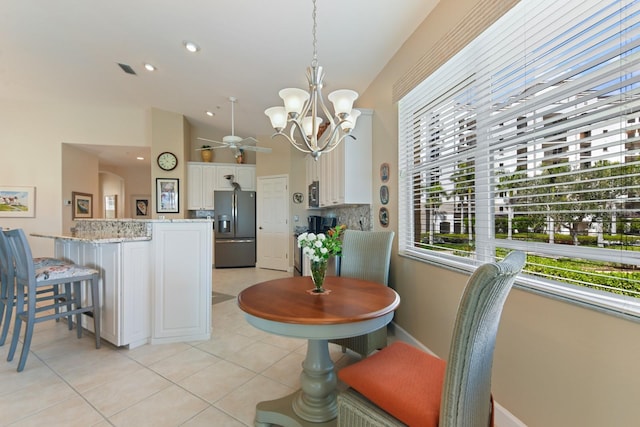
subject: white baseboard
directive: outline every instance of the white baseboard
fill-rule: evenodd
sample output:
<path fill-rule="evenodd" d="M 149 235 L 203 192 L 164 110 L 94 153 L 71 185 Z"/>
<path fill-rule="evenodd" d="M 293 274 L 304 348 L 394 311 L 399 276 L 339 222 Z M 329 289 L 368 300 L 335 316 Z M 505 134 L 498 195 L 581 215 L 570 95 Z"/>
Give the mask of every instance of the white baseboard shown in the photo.
<path fill-rule="evenodd" d="M 505 408 L 495 401 L 494 400 L 495 419 L 494 417 L 495 427 L 526 427 L 526 425 Z M 396 325 L 394 321 L 389 325 L 389 329 L 396 339 L 413 345 L 431 354 L 435 354 L 431 350 L 416 340 L 402 328 Z"/>
<path fill-rule="evenodd" d="M 505 408 L 501 406 L 498 402 L 494 401 L 494 405 L 495 415 L 494 419 L 495 427 L 528 427 Z"/>

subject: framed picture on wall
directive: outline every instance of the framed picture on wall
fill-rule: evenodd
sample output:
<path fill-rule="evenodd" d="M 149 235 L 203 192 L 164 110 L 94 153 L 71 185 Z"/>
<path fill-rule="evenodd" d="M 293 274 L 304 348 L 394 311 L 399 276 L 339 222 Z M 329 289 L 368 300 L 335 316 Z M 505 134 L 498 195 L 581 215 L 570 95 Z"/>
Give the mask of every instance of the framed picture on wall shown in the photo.
<path fill-rule="evenodd" d="M 131 204 L 130 208 L 132 217 L 137 219 L 150 218 L 150 205 L 151 199 L 150 195 L 131 195 Z"/>
<path fill-rule="evenodd" d="M 156 178 L 156 187 L 157 213 L 179 213 L 179 179 L 175 178 Z"/>
<path fill-rule="evenodd" d="M 387 185 L 382 185 L 380 188 L 380 200 L 381 204 L 386 205 L 389 201 L 389 190 Z"/>
<path fill-rule="evenodd" d="M 390 168 L 388 163 L 382 163 L 380 167 L 380 178 L 383 183 L 385 183 L 389 181 Z"/>
<path fill-rule="evenodd" d="M 0 186 L 0 217 L 35 217 L 35 187 L 20 187 Z"/>
<path fill-rule="evenodd" d="M 87 218 L 93 218 L 93 195 L 88 193 L 72 192 L 72 219 Z"/>
<path fill-rule="evenodd" d="M 382 206 L 379 210 L 379 221 L 381 226 L 386 228 L 389 224 L 389 213 L 387 208 Z"/>

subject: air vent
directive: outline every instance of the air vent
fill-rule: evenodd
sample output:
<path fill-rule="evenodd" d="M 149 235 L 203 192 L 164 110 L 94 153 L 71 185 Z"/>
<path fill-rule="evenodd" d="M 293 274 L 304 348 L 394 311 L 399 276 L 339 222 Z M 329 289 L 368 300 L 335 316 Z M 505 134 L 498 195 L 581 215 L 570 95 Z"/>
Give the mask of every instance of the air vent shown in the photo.
<path fill-rule="evenodd" d="M 126 64 L 118 63 L 118 64 L 123 71 L 128 74 L 135 75 L 136 75 L 136 73 L 132 68 L 132 67 Z"/>

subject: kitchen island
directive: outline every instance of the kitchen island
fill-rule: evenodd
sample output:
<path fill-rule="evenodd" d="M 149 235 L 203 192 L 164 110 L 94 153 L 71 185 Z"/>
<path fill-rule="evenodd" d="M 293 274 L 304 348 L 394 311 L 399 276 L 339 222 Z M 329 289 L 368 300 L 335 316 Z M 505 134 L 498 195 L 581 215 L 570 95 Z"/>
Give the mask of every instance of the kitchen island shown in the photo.
<path fill-rule="evenodd" d="M 68 235 L 30 234 L 36 237 L 51 238 L 55 240 L 55 256 L 100 270 L 101 337 L 117 346 L 135 347 L 148 343 L 152 344 L 174 342 L 205 340 L 210 338 L 211 324 L 212 227 L 210 220 L 199 219 L 145 220 L 86 220 L 77 220 L 75 229 Z M 83 326 L 93 331 L 93 320 L 85 317 Z"/>

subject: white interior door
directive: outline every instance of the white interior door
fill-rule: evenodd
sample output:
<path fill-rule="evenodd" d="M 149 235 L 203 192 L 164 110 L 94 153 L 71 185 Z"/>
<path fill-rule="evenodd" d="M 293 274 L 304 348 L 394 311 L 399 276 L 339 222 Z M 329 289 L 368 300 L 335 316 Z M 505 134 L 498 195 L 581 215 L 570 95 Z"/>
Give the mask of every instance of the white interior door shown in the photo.
<path fill-rule="evenodd" d="M 289 216 L 288 175 L 278 175 L 276 176 L 262 176 L 257 178 L 257 217 L 257 267 L 277 270 L 288 271 L 290 267 L 289 256 Z"/>

